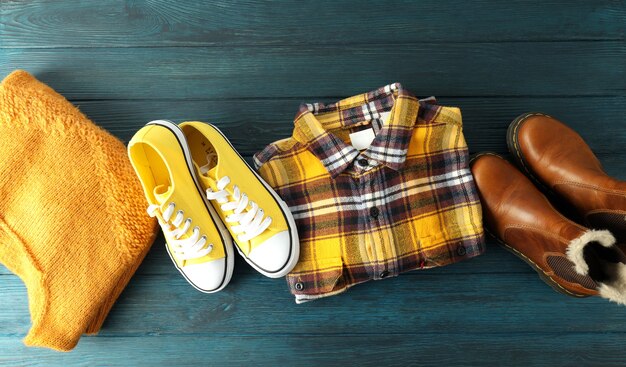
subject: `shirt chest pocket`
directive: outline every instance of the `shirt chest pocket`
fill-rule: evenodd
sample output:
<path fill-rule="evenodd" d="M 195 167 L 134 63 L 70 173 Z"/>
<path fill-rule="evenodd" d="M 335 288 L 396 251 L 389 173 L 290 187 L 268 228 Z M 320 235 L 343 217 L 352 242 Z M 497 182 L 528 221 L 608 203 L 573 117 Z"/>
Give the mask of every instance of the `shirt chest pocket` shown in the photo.
<path fill-rule="evenodd" d="M 345 283 L 343 279 L 343 263 L 341 258 L 330 258 L 328 259 L 299 262 L 296 267 L 286 278 L 292 293 L 296 295 L 319 295 L 337 292 L 345 289 Z"/>

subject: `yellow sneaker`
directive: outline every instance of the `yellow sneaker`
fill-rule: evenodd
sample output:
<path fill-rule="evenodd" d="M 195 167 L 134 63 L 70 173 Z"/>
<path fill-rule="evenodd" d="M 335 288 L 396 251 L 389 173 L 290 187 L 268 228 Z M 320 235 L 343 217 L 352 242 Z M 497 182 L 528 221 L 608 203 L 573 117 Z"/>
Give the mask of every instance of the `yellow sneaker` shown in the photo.
<path fill-rule="evenodd" d="M 206 195 L 229 230 L 239 252 L 249 264 L 263 275 L 273 278 L 285 276 L 296 265 L 299 255 L 299 246 L 297 230 L 292 216 L 287 206 L 270 186 L 254 171 L 236 151 L 224 135 L 214 125 L 198 122 L 185 122 L 179 125 L 187 140 L 200 183 L 206 191 Z"/>
<path fill-rule="evenodd" d="M 148 202 L 148 214 L 157 217 L 165 236 L 167 251 L 177 268 L 189 283 L 200 291 L 207 293 L 217 292 L 225 287 L 231 279 L 234 263 L 232 241 L 228 232 L 217 216 L 213 208 L 206 198 L 204 191 L 197 183 L 198 181 L 186 140 L 178 126 L 168 121 L 159 120 L 151 122 L 137 132 L 128 144 L 128 153 L 132 164 L 140 180 Z"/>

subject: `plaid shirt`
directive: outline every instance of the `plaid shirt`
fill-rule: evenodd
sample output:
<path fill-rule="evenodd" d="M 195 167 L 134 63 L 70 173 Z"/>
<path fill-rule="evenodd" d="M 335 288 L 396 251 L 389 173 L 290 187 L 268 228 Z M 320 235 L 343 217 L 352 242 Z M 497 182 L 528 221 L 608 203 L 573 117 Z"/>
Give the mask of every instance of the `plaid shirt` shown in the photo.
<path fill-rule="evenodd" d="M 418 100 L 397 83 L 373 91 L 326 105 L 319 103 L 302 105 L 296 117 L 293 137 L 272 143 L 253 157 L 260 174 L 277 192 L 289 206 L 298 227 L 301 249 L 299 263 L 287 277 L 288 284 L 298 303 L 339 293 L 358 283 L 390 277 L 406 271 L 445 265 L 476 256 L 484 252 L 481 208 L 472 176 L 468 168 L 468 151 L 462 132 L 461 114 L 459 108 L 437 106 L 434 101 Z M 375 136 L 370 146 L 360 151 L 351 145 L 350 133 L 372 128 Z"/>

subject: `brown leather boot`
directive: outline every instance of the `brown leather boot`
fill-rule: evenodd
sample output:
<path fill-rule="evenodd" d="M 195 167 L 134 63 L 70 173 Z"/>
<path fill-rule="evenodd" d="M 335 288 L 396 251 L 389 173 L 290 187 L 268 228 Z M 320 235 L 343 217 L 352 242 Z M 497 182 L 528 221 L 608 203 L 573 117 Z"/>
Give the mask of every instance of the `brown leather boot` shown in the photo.
<path fill-rule="evenodd" d="M 557 212 L 543 194 L 534 186 L 532 182 L 503 157 L 490 153 L 483 153 L 472 159 L 470 166 L 480 195 L 486 229 L 499 240 L 502 245 L 533 267 L 544 281 L 561 293 L 578 297 L 597 295 L 622 304 L 626 304 L 626 255 L 615 244 L 615 238 L 608 230 L 590 230 L 567 219 Z"/>
<path fill-rule="evenodd" d="M 585 224 L 592 228 L 610 230 L 621 244 L 626 244 L 626 182 L 612 178 L 605 173 L 599 161 L 580 135 L 561 122 L 549 116 L 539 113 L 527 113 L 516 118 L 508 128 L 507 143 L 510 151 L 519 167 L 535 180 L 539 182 L 549 191 L 569 203 L 578 213 Z"/>

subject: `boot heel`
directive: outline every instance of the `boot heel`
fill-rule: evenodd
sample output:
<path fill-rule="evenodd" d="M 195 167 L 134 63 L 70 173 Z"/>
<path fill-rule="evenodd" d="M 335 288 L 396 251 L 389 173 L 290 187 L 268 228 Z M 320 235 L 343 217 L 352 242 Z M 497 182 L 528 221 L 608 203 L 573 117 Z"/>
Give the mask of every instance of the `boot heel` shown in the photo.
<path fill-rule="evenodd" d="M 586 220 L 590 227 L 598 229 L 607 229 L 614 235 L 618 243 L 626 243 L 626 213 L 622 212 L 603 211 L 601 212 L 597 212 L 591 213 L 586 216 Z"/>

